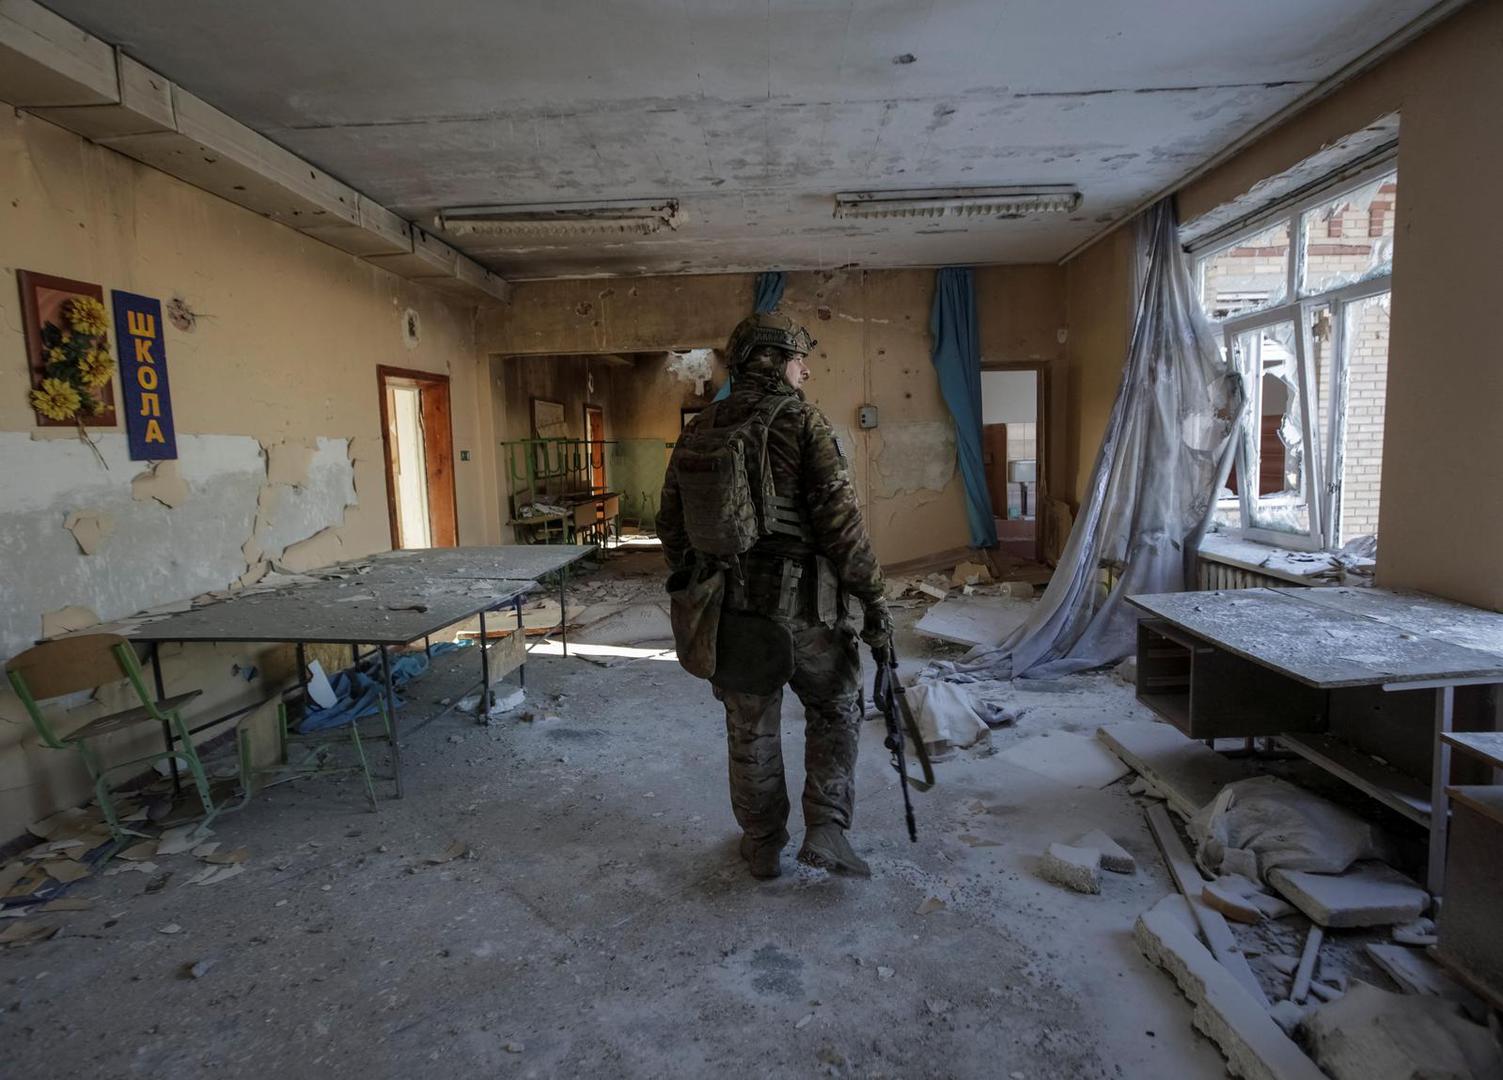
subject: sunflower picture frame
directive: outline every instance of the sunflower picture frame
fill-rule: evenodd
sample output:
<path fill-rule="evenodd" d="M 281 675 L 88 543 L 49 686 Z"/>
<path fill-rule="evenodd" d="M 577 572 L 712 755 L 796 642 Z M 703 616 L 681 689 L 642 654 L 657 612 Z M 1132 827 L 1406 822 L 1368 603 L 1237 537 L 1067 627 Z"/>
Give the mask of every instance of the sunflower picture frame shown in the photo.
<path fill-rule="evenodd" d="M 36 415 L 38 427 L 113 427 L 118 424 L 114 386 L 116 366 L 110 343 L 110 318 L 101 285 L 93 284 L 20 269 L 18 276 L 28 364 L 32 378 L 28 401 Z"/>

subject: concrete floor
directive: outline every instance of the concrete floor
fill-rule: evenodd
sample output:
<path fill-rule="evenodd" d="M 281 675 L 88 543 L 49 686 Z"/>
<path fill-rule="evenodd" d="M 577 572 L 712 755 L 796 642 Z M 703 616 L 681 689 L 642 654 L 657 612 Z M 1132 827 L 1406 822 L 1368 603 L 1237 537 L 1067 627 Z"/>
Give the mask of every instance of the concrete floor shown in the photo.
<path fill-rule="evenodd" d="M 1124 781 L 1102 790 L 1067 787 L 973 750 L 939 764 L 939 787 L 916 797 L 921 842 L 906 841 L 898 791 L 875 721 L 863 733 L 855 843 L 875 868 L 872 881 L 844 880 L 794 865 L 790 847 L 781 880 L 759 884 L 744 873 L 725 790 L 722 719 L 708 688 L 670 661 L 644 659 L 609 669 L 579 658 L 535 657 L 527 667 L 529 703 L 550 719 L 481 726 L 450 716 L 406 737 L 407 796 L 369 813 L 354 783 L 322 780 L 279 786 L 217 824 L 215 839 L 251 850 L 246 874 L 206 888 L 185 883 L 199 863 L 188 853 L 156 860 L 174 879 L 153 895 L 135 872 L 81 881 L 71 894 L 96 897 L 92 911 L 51 915 L 64 929 L 54 940 L 7 951 L 0 973 L 0 1041 L 8 1077 L 67 1077 L 596 1077 L 1193 1078 L 1225 1075 L 1219 1053 L 1191 1029 L 1191 1007 L 1133 945 L 1132 920 L 1172 888 Z M 993 733 L 994 747 L 1045 730 L 1093 731 L 1097 724 L 1141 715 L 1128 688 L 1097 674 L 1016 693 L 1024 712 L 1015 729 Z M 1106 829 L 1139 857 L 1136 877 L 1108 876 L 1102 896 L 1071 894 L 1036 877 L 1037 852 L 1094 826 Z M 791 695 L 784 714 L 791 789 L 801 785 L 801 714 Z M 447 690 L 438 672 L 411 694 L 412 717 Z M 458 839 L 471 854 L 447 864 L 425 861 Z M 182 971 L 200 959 L 214 962 L 197 980 Z M 930 897 L 944 908 L 919 915 Z"/>

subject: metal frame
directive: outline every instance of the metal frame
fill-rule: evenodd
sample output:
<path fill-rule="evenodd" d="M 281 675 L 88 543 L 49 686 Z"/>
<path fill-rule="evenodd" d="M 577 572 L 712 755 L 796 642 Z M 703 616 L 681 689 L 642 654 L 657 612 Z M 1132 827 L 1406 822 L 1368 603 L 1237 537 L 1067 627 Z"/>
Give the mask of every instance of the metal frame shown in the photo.
<path fill-rule="evenodd" d="M 1307 212 L 1396 173 L 1396 157 L 1387 155 L 1359 173 L 1344 177 L 1248 221 L 1231 236 L 1220 235 L 1187 249 L 1194 257 L 1196 287 L 1204 304 L 1204 269 L 1217 255 L 1282 222 L 1287 226 L 1290 246 L 1283 299 L 1274 306 L 1256 309 L 1212 324 L 1222 335 L 1227 357 L 1234 356 L 1233 342 L 1241 334 L 1281 323 L 1294 323 L 1295 354 L 1301 397 L 1301 422 L 1305 435 L 1310 530 L 1304 534 L 1253 525 L 1252 508 L 1258 476 L 1247 463 L 1247 434 L 1252 418 L 1261 416 L 1261 369 L 1250 386 L 1241 423 L 1242 443 L 1238 449 L 1241 526 L 1238 533 L 1248 540 L 1299 550 L 1335 549 L 1340 528 L 1347 398 L 1346 317 L 1350 305 L 1392 290 L 1391 271 L 1317 293 L 1301 292 L 1306 261 L 1303 217 Z M 1319 430 L 1311 319 L 1316 309 L 1330 308 L 1333 330 L 1328 388 L 1330 408 L 1327 430 Z M 1261 427 L 1251 435 L 1253 446 L 1260 444 Z"/>

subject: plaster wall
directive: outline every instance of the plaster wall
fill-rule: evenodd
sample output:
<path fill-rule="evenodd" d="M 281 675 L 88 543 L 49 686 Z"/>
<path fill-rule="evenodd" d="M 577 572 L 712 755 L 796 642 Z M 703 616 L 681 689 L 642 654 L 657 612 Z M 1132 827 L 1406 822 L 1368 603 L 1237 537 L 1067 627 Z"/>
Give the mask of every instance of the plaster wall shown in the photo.
<path fill-rule="evenodd" d="M 455 448 L 472 450 L 471 462 L 456 462 L 460 542 L 480 543 L 499 538 L 494 486 L 483 481 L 493 466 L 491 416 L 463 405 L 478 398 L 474 311 L 33 117 L 8 113 L 0 117 L 0 325 L 0 653 L 12 656 L 44 633 L 43 615 L 69 608 L 103 620 L 257 579 L 273 561 L 295 569 L 385 549 L 390 543 L 375 368 L 379 363 L 451 375 Z M 93 430 L 104 464 L 66 428 L 38 429 L 25 397 L 30 386 L 15 271 L 24 268 L 185 303 L 197 318 L 189 331 L 163 326 L 180 458 L 157 469 L 128 460 L 121 428 Z M 26 823 L 86 795 L 85 777 L 72 755 L 37 747 L 29 721 L 8 691 L 0 700 L 0 841 L 20 833 Z M 206 692 L 190 716 L 228 701 L 265 696 L 277 666 L 263 649 L 198 647 L 167 651 L 167 688 L 198 687 Z M 64 523 L 76 511 L 107 517 L 111 531 L 86 555 Z M 112 704 L 109 693 L 68 713 L 61 725 L 67 731 Z M 415 347 L 403 343 L 403 312 L 415 310 L 422 331 Z M 231 674 L 235 664 L 269 673 L 250 683 Z M 127 737 L 110 751 L 123 757 L 139 750 Z"/>
<path fill-rule="evenodd" d="M 846 450 L 879 558 L 890 564 L 967 544 L 962 487 L 955 464 L 953 426 L 932 370 L 928 327 L 934 275 L 932 270 L 871 271 L 849 270 L 789 273 L 781 310 L 807 325 L 817 339 L 806 396 L 825 411 Z M 507 309 L 489 312 L 483 319 L 482 346 L 491 353 L 634 352 L 723 345 L 734 325 L 753 308 L 753 274 L 712 276 L 520 282 Z M 985 267 L 975 272 L 982 361 L 1059 361 L 1063 351 L 1057 337 L 1063 321 L 1063 271 L 1053 266 Z M 880 423 L 874 431 L 856 427 L 856 409 L 865 402 L 878 406 Z"/>
<path fill-rule="evenodd" d="M 1401 114 L 1390 347 L 1383 438 L 1378 580 L 1383 586 L 1412 588 L 1503 611 L 1503 565 L 1496 556 L 1503 525 L 1503 427 L 1497 417 L 1503 398 L 1503 365 L 1498 364 L 1495 309 L 1498 256 L 1503 250 L 1503 219 L 1489 212 L 1503 165 L 1496 105 L 1503 97 L 1503 1 L 1479 0 L 1178 194 L 1180 217 L 1185 221 L 1248 192 L 1257 181 L 1288 168 L 1341 137 L 1394 110 Z"/>

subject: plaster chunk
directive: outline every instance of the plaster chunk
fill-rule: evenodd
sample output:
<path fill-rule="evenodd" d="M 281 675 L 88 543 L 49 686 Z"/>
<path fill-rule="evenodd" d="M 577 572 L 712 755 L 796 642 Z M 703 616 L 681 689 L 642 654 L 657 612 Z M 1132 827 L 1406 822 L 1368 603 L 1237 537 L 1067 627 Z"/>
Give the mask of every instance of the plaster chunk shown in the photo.
<path fill-rule="evenodd" d="M 52 612 L 44 613 L 42 617 L 42 638 L 49 638 L 84 629 L 98 624 L 100 620 L 96 613 L 89 608 L 81 606 L 70 606 Z"/>
<path fill-rule="evenodd" d="M 141 501 L 154 500 L 169 508 L 175 508 L 188 499 L 190 490 L 186 480 L 179 475 L 178 461 L 174 460 L 156 462 L 151 468 L 133 478 L 131 485 L 133 498 Z"/>
<path fill-rule="evenodd" d="M 1082 893 L 1097 894 L 1101 891 L 1100 867 L 1101 855 L 1097 849 L 1076 847 L 1059 843 L 1051 843 L 1039 863 L 1039 872 L 1045 879 Z"/>
<path fill-rule="evenodd" d="M 1100 854 L 1100 864 L 1103 869 L 1111 872 L 1123 874 L 1134 874 L 1137 868 L 1134 856 L 1103 831 L 1097 829 L 1089 831 L 1074 841 L 1072 846 L 1097 850 Z"/>
<path fill-rule="evenodd" d="M 1461 1017 L 1455 1005 L 1440 998 L 1390 993 L 1356 980 L 1347 995 L 1317 1009 L 1303 1027 L 1314 1060 L 1335 1080 L 1476 1080 L 1503 1075 L 1503 1055 L 1488 1028 Z"/>
<path fill-rule="evenodd" d="M 1289 1038 L 1261 1004 L 1224 968 L 1196 937 L 1187 901 L 1178 894 L 1167 896 L 1137 920 L 1133 934 L 1145 956 L 1168 972 L 1194 1006 L 1193 1025 L 1212 1040 L 1227 1058 L 1228 1072 L 1245 1080 L 1325 1080 L 1320 1070 Z"/>
<path fill-rule="evenodd" d="M 114 530 L 114 518 L 110 514 L 91 511 L 76 511 L 69 514 L 64 524 L 65 528 L 72 533 L 83 555 L 92 555 Z"/>

